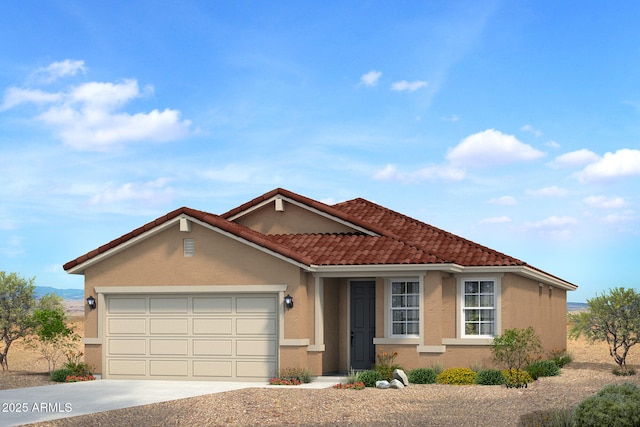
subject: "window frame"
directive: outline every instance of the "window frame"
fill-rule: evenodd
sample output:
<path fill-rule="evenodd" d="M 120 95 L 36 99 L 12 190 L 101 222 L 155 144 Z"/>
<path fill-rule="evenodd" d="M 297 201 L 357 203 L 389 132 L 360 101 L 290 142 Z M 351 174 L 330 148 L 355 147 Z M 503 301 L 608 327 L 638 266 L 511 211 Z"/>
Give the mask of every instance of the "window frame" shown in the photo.
<path fill-rule="evenodd" d="M 387 293 L 388 309 L 387 313 L 388 319 L 388 337 L 393 338 L 418 338 L 421 334 L 422 308 L 422 301 L 421 281 L 419 277 L 405 277 L 403 278 L 392 278 L 388 279 Z M 416 306 L 393 307 L 394 296 L 402 296 L 405 298 L 410 297 L 415 298 Z M 405 284 L 410 283 L 414 283 L 414 292 L 409 293 L 405 291 L 403 294 L 394 294 L 393 289 L 395 283 L 401 283 Z M 415 324 L 416 333 L 394 333 L 394 324 L 405 324 L 403 325 Z M 403 320 L 394 320 L 394 312 L 401 312 L 405 310 L 405 315 Z M 415 311 L 417 318 L 414 320 L 409 319 L 406 312 L 410 310 Z"/>
<path fill-rule="evenodd" d="M 480 340 L 492 339 L 501 333 L 501 275 L 483 276 L 473 275 L 475 276 L 460 276 L 458 279 L 458 335 L 461 339 Z M 466 307 L 466 283 L 471 282 L 478 282 L 479 287 L 481 282 L 487 282 L 489 281 L 493 282 L 493 305 L 491 309 L 493 312 L 493 334 L 467 334 L 466 329 L 467 322 L 466 316 L 467 311 L 475 309 L 482 310 L 482 306 L 470 307 Z M 479 288 L 478 292 L 475 296 L 479 297 L 488 295 L 482 293 Z M 481 319 L 478 324 L 482 324 Z"/>

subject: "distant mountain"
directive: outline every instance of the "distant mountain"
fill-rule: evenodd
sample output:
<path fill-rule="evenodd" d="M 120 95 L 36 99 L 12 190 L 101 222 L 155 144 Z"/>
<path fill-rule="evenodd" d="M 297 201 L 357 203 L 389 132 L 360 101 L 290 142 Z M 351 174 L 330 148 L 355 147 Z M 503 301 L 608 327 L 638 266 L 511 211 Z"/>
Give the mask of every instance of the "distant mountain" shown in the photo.
<path fill-rule="evenodd" d="M 588 305 L 587 303 L 575 302 L 567 302 L 567 311 L 583 311 L 587 309 Z"/>
<path fill-rule="evenodd" d="M 64 299 L 73 300 L 84 300 L 84 289 L 60 289 L 51 287 L 41 286 L 35 286 L 35 297 L 39 298 L 47 294 L 53 293 L 59 296 Z"/>

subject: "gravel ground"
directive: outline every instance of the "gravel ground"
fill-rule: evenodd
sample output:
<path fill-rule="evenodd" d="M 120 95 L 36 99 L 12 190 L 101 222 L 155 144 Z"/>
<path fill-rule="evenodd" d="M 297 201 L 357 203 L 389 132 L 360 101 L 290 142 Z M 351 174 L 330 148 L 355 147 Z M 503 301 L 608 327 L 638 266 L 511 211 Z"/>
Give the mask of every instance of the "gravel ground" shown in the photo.
<path fill-rule="evenodd" d="M 149 426 L 274 426 L 278 425 L 321 426 L 345 425 L 364 426 L 374 425 L 389 426 L 419 425 L 430 426 L 516 426 L 522 415 L 545 409 L 572 407 L 607 384 L 630 381 L 640 385 L 640 377 L 614 377 L 610 371 L 587 363 L 575 363 L 564 368 L 560 376 L 540 379 L 525 389 L 508 389 L 503 386 L 412 385 L 402 390 L 365 389 L 360 391 L 329 389 L 313 390 L 290 387 L 275 387 L 264 389 L 248 389 L 70 418 L 34 425 L 41 426 L 122 426 L 126 425 Z"/>

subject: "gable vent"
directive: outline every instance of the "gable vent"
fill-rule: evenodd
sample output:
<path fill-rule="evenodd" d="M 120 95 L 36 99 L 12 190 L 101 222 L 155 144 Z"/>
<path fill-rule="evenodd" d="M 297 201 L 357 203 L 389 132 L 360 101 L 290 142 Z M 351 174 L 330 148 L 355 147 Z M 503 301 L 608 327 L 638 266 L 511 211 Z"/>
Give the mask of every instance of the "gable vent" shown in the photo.
<path fill-rule="evenodd" d="M 183 243 L 184 257 L 193 257 L 195 253 L 195 240 L 193 239 L 183 239 Z"/>

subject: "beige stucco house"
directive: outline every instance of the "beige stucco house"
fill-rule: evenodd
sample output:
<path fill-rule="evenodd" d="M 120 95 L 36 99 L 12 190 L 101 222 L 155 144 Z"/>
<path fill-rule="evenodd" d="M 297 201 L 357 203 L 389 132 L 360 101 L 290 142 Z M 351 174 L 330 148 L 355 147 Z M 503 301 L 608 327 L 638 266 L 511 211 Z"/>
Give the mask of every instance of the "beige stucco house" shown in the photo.
<path fill-rule="evenodd" d="M 446 367 L 491 366 L 490 344 L 493 337 L 508 328 L 534 326 L 546 351 L 566 348 L 566 293 L 577 286 L 509 256 L 360 198 L 330 206 L 283 189 L 275 189 L 220 216 L 182 207 L 64 265 L 68 273 L 85 275 L 85 296 L 96 299 L 95 308 L 85 307 L 85 359 L 102 378 L 245 380 L 266 379 L 285 367 L 306 367 L 318 374 L 370 368 L 377 350 L 398 351 L 397 362 L 406 369 L 438 363 Z"/>

